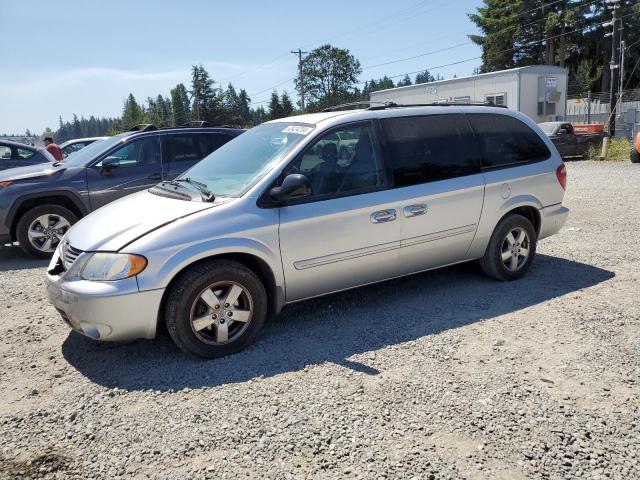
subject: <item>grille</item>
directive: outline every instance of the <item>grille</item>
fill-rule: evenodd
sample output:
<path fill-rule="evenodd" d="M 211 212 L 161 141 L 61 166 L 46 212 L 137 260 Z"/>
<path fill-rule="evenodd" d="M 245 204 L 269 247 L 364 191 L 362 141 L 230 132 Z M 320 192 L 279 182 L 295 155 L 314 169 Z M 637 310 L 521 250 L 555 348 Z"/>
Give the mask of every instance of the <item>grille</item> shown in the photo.
<path fill-rule="evenodd" d="M 81 250 L 74 248 L 68 244 L 64 244 L 62 250 L 61 255 L 63 262 L 65 268 L 68 269 L 75 261 L 80 254 L 84 252 Z"/>

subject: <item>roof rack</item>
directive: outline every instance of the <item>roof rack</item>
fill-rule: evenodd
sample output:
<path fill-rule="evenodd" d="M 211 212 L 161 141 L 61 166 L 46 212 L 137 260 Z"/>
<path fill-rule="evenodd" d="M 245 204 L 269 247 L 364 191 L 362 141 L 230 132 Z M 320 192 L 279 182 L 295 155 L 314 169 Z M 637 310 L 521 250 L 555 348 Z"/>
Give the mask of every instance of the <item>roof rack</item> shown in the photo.
<path fill-rule="evenodd" d="M 134 126 L 127 130 L 127 131 L 132 132 L 137 132 L 135 131 L 144 132 L 151 131 L 159 129 L 154 125 L 152 124 L 139 124 Z"/>
<path fill-rule="evenodd" d="M 425 107 L 426 106 L 480 106 L 504 108 L 509 108 L 505 105 L 500 105 L 490 102 L 469 102 L 465 103 L 453 102 L 440 102 L 416 104 L 398 104 L 394 102 L 386 101 L 388 102 L 374 101 L 356 101 L 358 102 L 353 102 L 341 104 L 321 110 L 324 112 L 328 112 L 337 111 L 348 107 L 352 107 L 360 105 L 370 105 L 365 109 L 370 111 L 377 110 L 383 110 L 389 108 Z"/>
<path fill-rule="evenodd" d="M 201 121 L 197 120 L 199 121 L 190 121 L 180 125 L 180 127 L 213 127 L 214 125 L 207 121 Z"/>
<path fill-rule="evenodd" d="M 498 105 L 492 102 L 467 102 L 463 103 L 457 102 L 432 102 L 434 103 L 414 104 L 395 104 L 388 106 L 392 108 L 399 107 L 397 108 L 408 107 L 413 107 L 436 106 L 470 106 L 508 108 L 506 105 Z M 373 107 L 368 110 L 376 109 L 380 109 L 380 107 Z"/>
<path fill-rule="evenodd" d="M 379 108 L 384 108 L 388 107 L 397 106 L 394 102 L 388 102 L 372 101 L 365 100 L 359 101 L 346 103 L 337 105 L 323 109 L 322 112 L 329 112 L 336 111 L 340 110 L 344 108 L 353 107 L 360 105 L 371 105 L 375 104 Z M 369 107 L 370 110 L 377 107 Z"/>

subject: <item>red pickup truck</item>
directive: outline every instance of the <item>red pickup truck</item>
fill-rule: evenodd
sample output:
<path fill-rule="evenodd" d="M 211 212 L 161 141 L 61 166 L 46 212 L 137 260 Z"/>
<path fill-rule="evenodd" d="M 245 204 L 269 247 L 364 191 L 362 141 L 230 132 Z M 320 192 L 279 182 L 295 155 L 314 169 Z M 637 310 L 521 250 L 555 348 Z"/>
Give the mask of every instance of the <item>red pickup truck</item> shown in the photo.
<path fill-rule="evenodd" d="M 630 159 L 632 163 L 640 163 L 640 132 L 636 135 L 635 143 L 632 147 L 630 155 Z"/>
<path fill-rule="evenodd" d="M 544 122 L 539 124 L 539 126 L 555 145 L 562 157 L 577 157 L 586 155 L 590 148 L 599 148 L 603 140 L 608 134 L 604 132 L 588 133 L 577 133 L 573 125 L 567 122 Z"/>

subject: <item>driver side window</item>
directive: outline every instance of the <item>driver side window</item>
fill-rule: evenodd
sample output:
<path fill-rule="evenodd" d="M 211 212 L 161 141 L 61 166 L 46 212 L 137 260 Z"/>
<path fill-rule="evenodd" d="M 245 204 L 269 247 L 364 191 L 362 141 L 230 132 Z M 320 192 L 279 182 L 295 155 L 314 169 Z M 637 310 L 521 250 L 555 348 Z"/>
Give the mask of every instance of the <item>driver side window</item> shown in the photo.
<path fill-rule="evenodd" d="M 312 197 L 318 199 L 361 193 L 378 189 L 385 184 L 382 163 L 374 143 L 375 139 L 371 125 L 367 123 L 355 126 L 351 125 L 342 129 L 334 130 L 324 135 L 314 142 L 304 153 L 290 164 L 285 174 L 300 173 L 307 177 L 311 185 Z"/>
<path fill-rule="evenodd" d="M 158 135 L 129 142 L 113 152 L 109 153 L 107 158 L 114 158 L 118 160 L 118 168 L 129 168 L 143 166 L 159 165 L 161 161 L 159 139 Z M 95 167 L 101 167 L 102 162 L 99 162 Z"/>

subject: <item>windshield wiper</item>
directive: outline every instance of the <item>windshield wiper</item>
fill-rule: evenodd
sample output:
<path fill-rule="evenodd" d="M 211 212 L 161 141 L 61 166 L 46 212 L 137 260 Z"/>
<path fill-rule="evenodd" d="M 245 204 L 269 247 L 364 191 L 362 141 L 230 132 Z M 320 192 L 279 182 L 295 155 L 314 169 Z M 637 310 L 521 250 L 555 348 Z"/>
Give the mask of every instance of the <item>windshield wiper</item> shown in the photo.
<path fill-rule="evenodd" d="M 188 177 L 184 178 L 180 178 L 169 181 L 163 182 L 172 185 L 179 185 L 182 183 L 186 183 L 196 188 L 201 194 L 203 200 L 207 202 L 211 202 L 215 201 L 215 196 L 212 192 L 208 190 L 207 185 L 201 182 L 193 180 Z"/>

